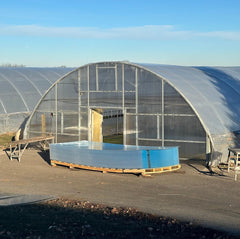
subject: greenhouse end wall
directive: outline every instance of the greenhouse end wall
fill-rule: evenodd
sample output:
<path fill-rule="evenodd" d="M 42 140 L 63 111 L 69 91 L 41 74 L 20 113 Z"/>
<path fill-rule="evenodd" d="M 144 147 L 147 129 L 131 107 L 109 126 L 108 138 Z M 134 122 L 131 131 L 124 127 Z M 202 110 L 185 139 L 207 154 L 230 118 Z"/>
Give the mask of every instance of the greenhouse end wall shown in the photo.
<path fill-rule="evenodd" d="M 0 134 L 12 132 L 14 132 L 19 128 L 24 128 L 26 121 L 30 115 L 30 113 L 26 113 L 28 112 L 24 113 L 20 113 L 6 114 L 0 115 Z"/>
<path fill-rule="evenodd" d="M 51 134 L 55 136 L 56 142 L 65 142 L 83 140 L 87 140 L 92 141 L 92 125 L 91 110 L 97 110 L 103 114 L 103 124 L 105 129 L 107 124 L 106 119 L 113 124 L 107 132 L 116 132 L 117 126 L 119 133 L 123 133 L 123 140 L 124 144 L 132 145 L 151 146 L 179 146 L 180 157 L 191 157 L 197 155 L 205 155 L 206 151 L 206 133 L 195 113 L 179 92 L 164 79 L 150 71 L 136 65 L 119 62 L 104 62 L 83 66 L 57 81 L 48 91 L 39 103 L 32 115 L 25 130 L 27 137 L 33 137 L 47 134 Z M 109 120 L 111 114 L 115 115 L 116 118 Z M 112 122 L 119 122 L 116 124 Z"/>

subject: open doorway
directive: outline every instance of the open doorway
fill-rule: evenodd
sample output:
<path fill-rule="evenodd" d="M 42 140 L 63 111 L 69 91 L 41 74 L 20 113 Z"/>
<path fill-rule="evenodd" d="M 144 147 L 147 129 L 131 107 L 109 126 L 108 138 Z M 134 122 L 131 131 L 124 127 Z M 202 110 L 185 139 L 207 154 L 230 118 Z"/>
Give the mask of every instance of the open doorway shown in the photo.
<path fill-rule="evenodd" d="M 104 143 L 123 144 L 123 114 L 122 110 L 116 109 L 105 109 L 103 113 L 103 123 L 102 127 L 103 131 L 103 141 Z"/>
<path fill-rule="evenodd" d="M 116 109 L 92 109 L 91 111 L 92 131 L 91 135 L 92 141 L 96 142 L 100 142 L 118 144 L 123 144 L 123 114 L 122 110 Z"/>

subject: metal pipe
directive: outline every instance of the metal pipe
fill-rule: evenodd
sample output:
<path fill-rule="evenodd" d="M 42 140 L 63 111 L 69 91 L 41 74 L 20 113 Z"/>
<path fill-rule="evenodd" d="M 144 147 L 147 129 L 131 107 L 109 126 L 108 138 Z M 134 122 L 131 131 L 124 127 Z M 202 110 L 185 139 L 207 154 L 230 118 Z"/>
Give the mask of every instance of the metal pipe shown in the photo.
<path fill-rule="evenodd" d="M 78 130 L 79 142 L 81 139 L 81 91 L 80 93 L 81 89 L 81 72 L 79 68 L 78 73 Z"/>
<path fill-rule="evenodd" d="M 164 147 L 164 139 L 165 141 L 164 136 L 165 138 L 164 132 L 165 134 L 164 129 L 165 126 L 164 121 L 164 81 L 162 78 L 162 147 Z"/>
<path fill-rule="evenodd" d="M 138 146 L 138 68 L 136 68 L 135 71 L 135 91 L 136 91 L 135 95 L 135 99 L 136 113 L 136 146 Z"/>

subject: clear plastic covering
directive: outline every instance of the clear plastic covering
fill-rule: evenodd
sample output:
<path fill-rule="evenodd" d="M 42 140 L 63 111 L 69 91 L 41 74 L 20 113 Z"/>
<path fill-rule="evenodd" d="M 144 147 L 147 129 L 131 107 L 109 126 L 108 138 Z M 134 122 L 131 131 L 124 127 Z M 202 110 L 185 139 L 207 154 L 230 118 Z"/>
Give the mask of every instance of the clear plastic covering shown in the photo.
<path fill-rule="evenodd" d="M 147 146 L 179 146 L 180 157 L 192 157 L 205 155 L 211 152 L 218 157 L 211 160 L 212 164 L 226 161 L 227 146 L 237 142 L 232 132 L 240 129 L 240 109 L 238 105 L 240 101 L 240 68 L 236 67 L 228 68 L 191 67 L 145 64 L 134 64 L 127 62 L 104 62 L 82 66 L 56 82 L 42 98 L 32 115 L 25 132 L 27 137 L 38 136 L 48 132 L 56 136 L 56 142 L 63 142 L 79 140 L 92 140 L 93 129 L 92 110 L 96 111 L 103 115 L 103 134 L 114 132 L 123 133 L 123 144 Z M 115 118 L 111 117 L 109 112 L 115 112 Z"/>
<path fill-rule="evenodd" d="M 33 110 L 42 96 L 51 85 L 62 76 L 72 70 L 72 68 L 33 68 L 21 67 L 23 68 L 13 67 L 10 68 L 6 67 L 0 67 L 0 134 L 8 132 L 12 132 L 16 131 L 30 114 Z"/>
<path fill-rule="evenodd" d="M 240 67 L 192 67 L 172 66 L 145 64 L 140 64 L 145 68 L 165 78 L 180 93 L 193 109 L 204 128 L 208 136 L 211 140 L 212 153 L 218 157 L 212 158 L 210 164 L 215 165 L 227 161 L 228 147 L 231 146 L 239 146 L 239 139 L 235 136 L 234 132 L 239 131 L 240 127 L 240 110 L 239 106 L 240 98 Z"/>

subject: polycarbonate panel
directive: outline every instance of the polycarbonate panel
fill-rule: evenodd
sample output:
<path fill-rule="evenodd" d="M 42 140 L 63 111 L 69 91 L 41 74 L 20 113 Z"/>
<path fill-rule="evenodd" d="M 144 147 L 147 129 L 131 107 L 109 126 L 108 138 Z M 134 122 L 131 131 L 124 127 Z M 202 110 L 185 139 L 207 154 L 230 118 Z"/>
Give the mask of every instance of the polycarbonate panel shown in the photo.
<path fill-rule="evenodd" d="M 96 92 L 94 93 L 90 93 L 89 96 L 90 106 L 96 107 L 103 108 L 106 106 L 111 107 L 111 106 L 120 107 L 122 106 L 122 93 L 120 92 Z"/>
<path fill-rule="evenodd" d="M 206 144 L 204 143 L 196 143 L 178 142 L 171 142 L 165 141 L 164 144 L 165 146 L 170 147 L 178 145 L 179 149 L 179 157 L 186 158 L 192 158 L 190 157 L 197 158 L 206 159 Z"/>
<path fill-rule="evenodd" d="M 78 97 L 79 93 L 78 82 L 78 71 L 76 71 L 67 76 L 57 84 L 57 111 L 77 111 L 78 113 Z"/>
<path fill-rule="evenodd" d="M 37 132 L 41 132 L 41 118 L 40 118 L 42 113 L 35 111 L 31 116 L 31 121 L 29 123 L 28 128 L 28 132 L 33 132 L 33 131 Z"/>
<path fill-rule="evenodd" d="M 118 62 L 100 62 L 96 64 L 98 67 L 107 67 L 105 68 L 115 67 L 117 63 Z"/>
<path fill-rule="evenodd" d="M 98 77 L 97 76 L 98 81 L 98 85 L 97 85 L 99 90 L 102 91 L 112 91 L 116 90 L 116 68 L 110 68 L 104 67 L 102 68 L 97 66 L 97 69 L 96 69 Z"/>
<path fill-rule="evenodd" d="M 171 86 L 168 83 L 164 82 L 164 113 L 167 114 L 191 114 L 195 115 L 195 114 L 189 105 L 177 91 Z"/>
<path fill-rule="evenodd" d="M 0 132 L 3 133 L 8 132 L 8 129 L 6 128 L 7 126 L 7 115 L 0 115 Z"/>
<path fill-rule="evenodd" d="M 4 79 L 3 77 L 2 79 L 0 74 L 0 83 L 1 85 L 0 90 L 0 94 L 9 94 L 14 92 L 15 94 L 16 92 L 16 88 L 14 88 L 14 84 L 13 86 L 9 81 Z"/>
<path fill-rule="evenodd" d="M 79 134 L 79 120 L 78 122 L 79 117 L 77 113 L 77 112 L 74 114 L 70 114 L 62 113 L 61 116 L 61 133 L 74 134 Z"/>
<path fill-rule="evenodd" d="M 50 82 L 51 82 L 51 86 L 56 80 L 55 81 L 56 77 L 58 79 L 62 77 L 73 70 L 75 68 L 59 67 L 57 68 L 34 68 L 35 71 L 39 73 L 39 74 Z"/>
<path fill-rule="evenodd" d="M 62 118 L 62 114 L 63 116 L 62 112 L 58 112 L 57 114 L 54 114 L 54 122 L 57 133 L 58 134 L 63 134 L 63 129 Z"/>
<path fill-rule="evenodd" d="M 22 76 L 29 81 L 29 84 L 31 84 L 35 86 L 41 93 L 42 94 L 58 79 L 64 75 L 72 70 L 72 68 L 29 68 L 25 67 L 27 68 L 18 68 L 14 69 L 15 72 Z"/>
<path fill-rule="evenodd" d="M 180 140 L 197 141 L 201 141 L 205 142 L 206 140 L 206 133 L 201 124 L 196 116 L 165 116 L 164 119 L 164 125 L 165 125 L 164 129 L 164 133 L 165 139 Z"/>
<path fill-rule="evenodd" d="M 138 69 L 138 86 L 137 84 L 138 90 L 137 88 L 138 96 L 138 112 L 141 113 L 161 113 L 162 111 L 162 80 L 158 77 L 150 72 L 148 72 L 142 69 Z"/>
<path fill-rule="evenodd" d="M 88 109 L 84 108 L 80 108 L 80 136 L 79 140 L 88 140 Z"/>
<path fill-rule="evenodd" d="M 36 111 L 32 116 L 31 121 L 29 127 L 29 137 L 33 137 L 37 136 L 48 135 L 50 134 L 55 136 L 56 130 L 56 115 L 55 113 L 45 112 L 38 112 Z"/>
<path fill-rule="evenodd" d="M 80 90 L 83 91 L 88 91 L 88 87 L 89 81 L 88 83 L 89 75 L 89 67 L 87 66 L 84 67 L 79 69 L 80 73 Z M 95 85 L 93 81 L 91 84 Z"/>
<path fill-rule="evenodd" d="M 3 105 L 1 101 L 0 102 L 0 115 L 3 114 L 5 114 L 6 113 L 3 107 Z"/>
<path fill-rule="evenodd" d="M 122 64 L 117 64 L 117 89 L 118 91 L 122 91 L 122 83 L 123 77 L 122 79 L 123 75 L 123 71 L 124 65 Z"/>
<path fill-rule="evenodd" d="M 79 140 L 79 136 L 67 135 L 58 134 L 56 140 L 57 138 L 57 140 L 59 143 L 64 142 L 72 142 L 77 141 Z"/>
<path fill-rule="evenodd" d="M 54 135 L 56 130 L 55 129 L 55 114 L 54 114 L 47 112 L 35 112 L 31 120 L 31 123 L 29 127 L 29 131 L 32 133 L 37 133 L 40 135 L 46 135 L 44 134 L 50 135 L 48 134 Z"/>
<path fill-rule="evenodd" d="M 41 94 L 38 91 L 37 87 L 35 86 L 34 85 L 28 78 L 14 70 L 6 69 L 5 71 L 5 75 L 7 75 L 7 77 L 8 81 L 12 83 L 17 89 L 24 98 L 25 93 L 32 92 L 34 92 L 36 95 L 36 91 L 40 96 L 41 98 Z"/>
<path fill-rule="evenodd" d="M 56 101 L 55 97 L 56 91 L 56 86 L 55 86 L 51 88 L 42 100 L 39 105 L 37 110 L 41 111 L 52 112 L 52 113 L 56 111 Z"/>
<path fill-rule="evenodd" d="M 159 126 L 160 121 L 158 121 L 159 119 L 155 114 L 154 116 L 148 115 L 139 115 L 138 118 L 138 137 L 141 138 L 157 139 L 161 135 L 161 131 L 159 127 L 161 124 Z"/>
<path fill-rule="evenodd" d="M 127 113 L 126 118 L 126 132 L 124 132 L 124 133 L 126 137 L 126 144 L 129 145 L 136 145 L 136 132 L 139 130 L 136 130 L 136 116 L 132 115 L 128 115 Z"/>
<path fill-rule="evenodd" d="M 54 134 L 55 132 L 55 113 L 46 112 L 42 113 L 39 113 L 39 117 L 41 117 L 41 121 L 44 114 L 45 126 L 46 129 L 44 133 L 46 132 L 48 134 Z M 41 128 L 40 128 L 42 132 L 42 123 L 40 126 Z"/>
<path fill-rule="evenodd" d="M 79 99 L 80 100 L 79 104 L 82 106 L 88 107 L 88 93 L 86 92 L 82 93 L 81 91 Z"/>
<path fill-rule="evenodd" d="M 32 133 L 30 134 L 38 132 L 41 133 L 49 133 L 54 134 L 55 132 L 55 114 L 52 114 L 48 112 L 35 112 L 32 117 L 31 120 L 31 122 L 29 126 L 29 131 Z M 44 126 L 45 124 L 45 130 L 43 130 L 43 120 L 46 120 L 45 121 Z M 43 118 L 44 116 L 44 119 Z"/>
<path fill-rule="evenodd" d="M 124 107 L 127 108 L 131 108 L 129 107 L 133 108 L 132 107 L 136 108 L 136 96 L 135 92 L 125 92 L 124 97 Z"/>
<path fill-rule="evenodd" d="M 16 130 L 17 129 L 21 127 L 22 128 L 24 128 L 26 123 L 26 119 L 28 118 L 30 114 L 28 113 L 17 113 L 19 114 L 14 114 L 8 115 L 7 119 L 7 123 L 6 128 L 7 126 L 8 130 L 7 132 L 15 132 Z"/>
<path fill-rule="evenodd" d="M 154 146 L 161 147 L 162 145 L 162 141 L 160 140 L 140 140 L 142 139 L 138 140 L 138 145 L 143 146 Z M 177 146 L 177 144 L 174 145 Z"/>
<path fill-rule="evenodd" d="M 96 65 L 94 64 L 95 65 L 90 65 L 89 68 L 89 90 L 92 91 L 96 91 L 98 86 L 97 87 L 96 74 Z"/>
<path fill-rule="evenodd" d="M 29 136 L 30 138 L 35 137 L 41 137 L 42 135 L 42 133 L 40 132 L 29 132 Z M 54 136 L 55 136 L 55 135 L 54 134 Z"/>
<path fill-rule="evenodd" d="M 40 92 L 41 92 L 41 94 L 42 96 L 51 85 L 51 82 L 46 81 L 41 79 L 40 77 L 39 79 L 35 84 Z"/>
<path fill-rule="evenodd" d="M 26 104 L 27 105 L 29 110 L 32 111 L 39 101 L 38 97 L 36 97 L 36 93 L 34 92 L 25 92 L 24 95 L 24 100 Z M 29 108 L 29 105 L 31 105 L 31 108 Z"/>
<path fill-rule="evenodd" d="M 135 67 L 128 65 L 124 65 L 124 87 L 125 91 L 135 91 L 136 79 L 136 67 Z"/>
<path fill-rule="evenodd" d="M 29 108 L 28 110 L 27 106 L 20 96 L 15 92 L 13 92 L 10 94 L 6 92 L 5 94 L 0 94 L 1 100 L 7 111 L 7 113 L 24 112 L 29 112 Z"/>

